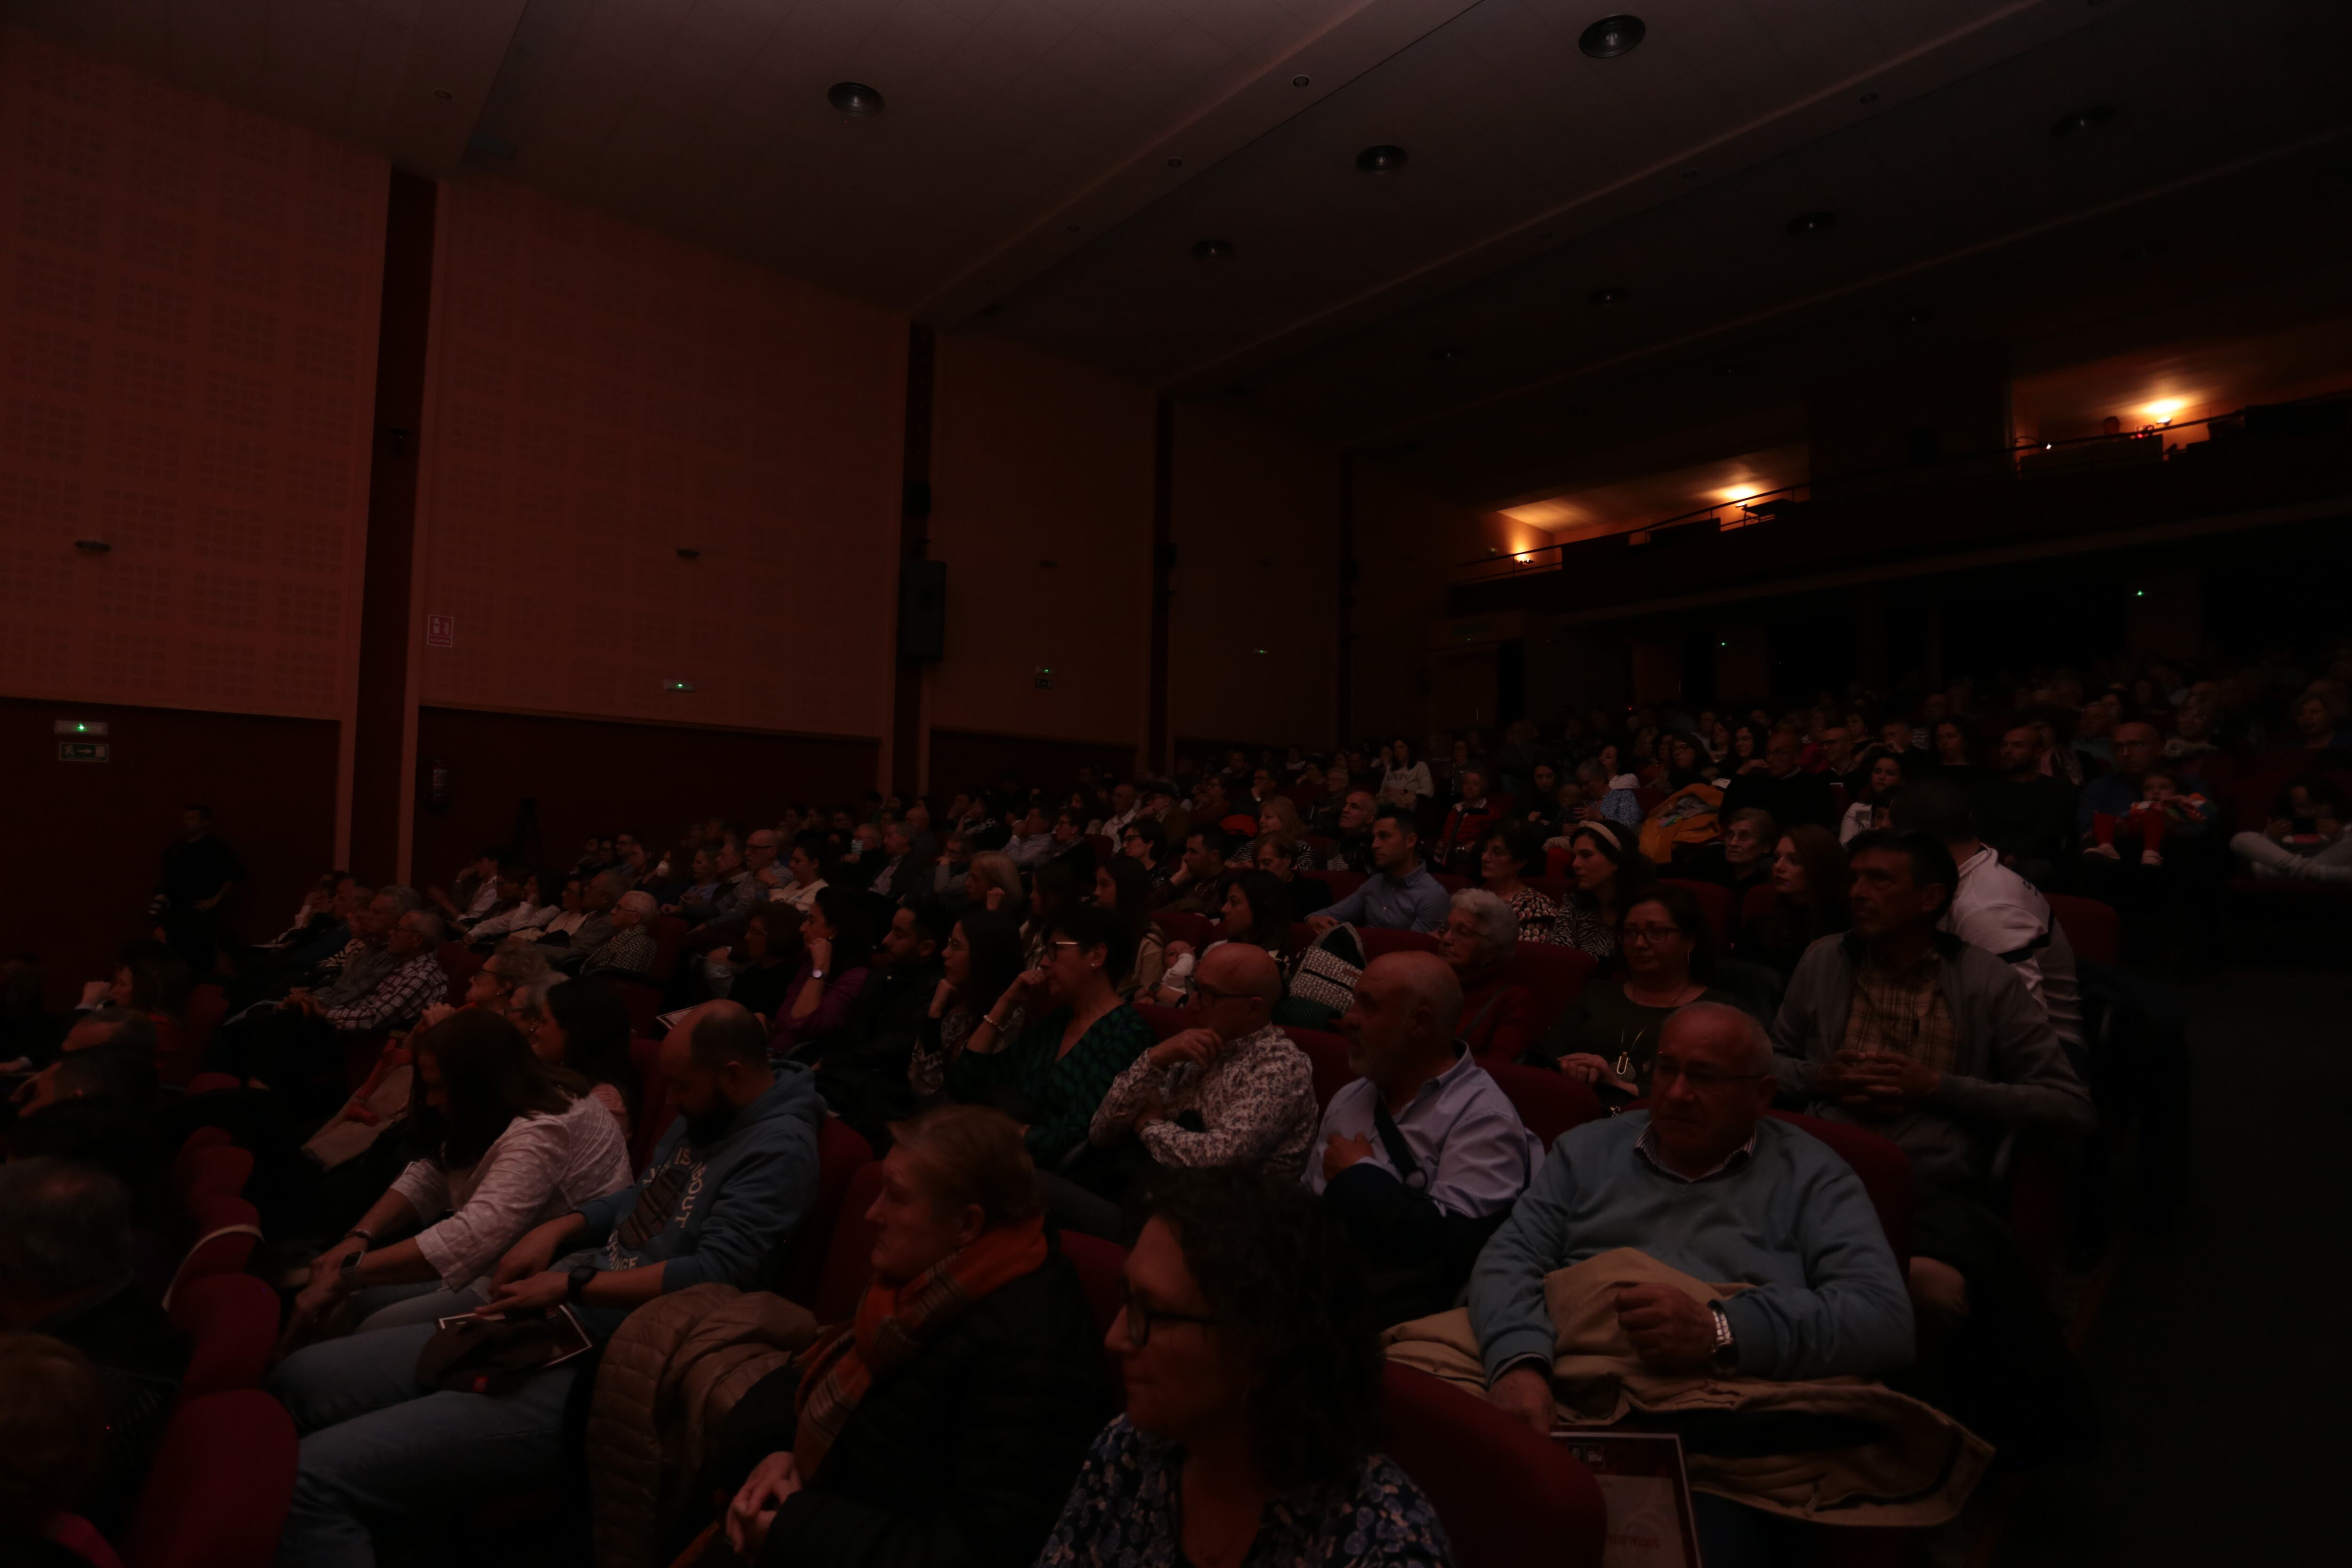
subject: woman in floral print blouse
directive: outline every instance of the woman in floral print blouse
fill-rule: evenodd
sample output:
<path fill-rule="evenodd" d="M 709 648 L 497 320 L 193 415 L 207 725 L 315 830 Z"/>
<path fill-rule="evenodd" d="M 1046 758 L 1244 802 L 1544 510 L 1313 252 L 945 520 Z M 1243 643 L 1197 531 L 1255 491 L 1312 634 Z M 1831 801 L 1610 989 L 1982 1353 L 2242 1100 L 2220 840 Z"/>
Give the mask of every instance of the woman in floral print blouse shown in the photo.
<path fill-rule="evenodd" d="M 1381 1364 L 1371 1320 L 1365 1310 L 1360 1266 L 1322 1205 L 1299 1185 L 1236 1169 L 1188 1173 L 1160 1195 L 1125 1266 L 1126 1302 L 1106 1341 L 1124 1371 L 1128 1411 L 1101 1433 L 1038 1563 L 1044 1568 L 1437 1568 L 1454 1560 L 1433 1506 L 1395 1464 L 1375 1450 Z"/>

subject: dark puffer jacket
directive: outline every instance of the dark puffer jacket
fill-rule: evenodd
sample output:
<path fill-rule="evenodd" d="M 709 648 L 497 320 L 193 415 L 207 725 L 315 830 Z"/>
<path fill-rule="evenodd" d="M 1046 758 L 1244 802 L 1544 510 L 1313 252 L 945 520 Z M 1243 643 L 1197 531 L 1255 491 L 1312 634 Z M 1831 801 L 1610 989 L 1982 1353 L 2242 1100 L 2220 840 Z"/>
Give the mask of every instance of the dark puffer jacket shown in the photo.
<path fill-rule="evenodd" d="M 808 1484 L 780 1510 L 767 1536 L 762 1563 L 843 1568 L 1026 1568 L 1034 1563 L 1111 1406 L 1100 1335 L 1074 1268 L 1057 1250 L 1036 1270 L 986 1296 L 949 1324 L 907 1364 L 871 1385 Z M 772 1374 L 751 1390 L 730 1415 L 706 1474 L 713 1495 L 729 1500 L 761 1458 L 793 1445 L 798 1366 Z"/>

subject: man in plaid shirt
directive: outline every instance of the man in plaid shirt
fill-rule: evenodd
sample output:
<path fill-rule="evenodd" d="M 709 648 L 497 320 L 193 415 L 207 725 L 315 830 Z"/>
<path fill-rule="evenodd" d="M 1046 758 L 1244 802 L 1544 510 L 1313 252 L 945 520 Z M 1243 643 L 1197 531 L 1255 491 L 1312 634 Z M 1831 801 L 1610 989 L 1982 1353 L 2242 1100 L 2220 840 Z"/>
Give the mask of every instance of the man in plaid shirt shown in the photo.
<path fill-rule="evenodd" d="M 429 1003 L 446 999 L 448 980 L 436 955 L 446 930 L 439 915 L 419 909 L 403 914 L 385 938 L 388 969 L 373 985 L 352 1000 L 328 1005 L 305 989 L 289 993 L 286 1005 L 343 1033 L 362 1033 L 414 1019 Z"/>

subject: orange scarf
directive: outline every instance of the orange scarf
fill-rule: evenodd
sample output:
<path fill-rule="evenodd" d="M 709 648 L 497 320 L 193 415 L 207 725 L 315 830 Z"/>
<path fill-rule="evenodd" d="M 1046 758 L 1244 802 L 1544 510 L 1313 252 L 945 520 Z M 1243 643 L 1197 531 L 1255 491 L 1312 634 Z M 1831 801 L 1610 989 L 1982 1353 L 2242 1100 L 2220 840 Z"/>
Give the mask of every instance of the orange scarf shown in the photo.
<path fill-rule="evenodd" d="M 826 1453 L 877 1376 L 891 1372 L 912 1358 L 933 1334 L 982 1298 L 1043 1266 L 1048 1256 L 1042 1215 L 985 1232 L 961 1249 L 899 1287 L 871 1281 L 852 1321 L 829 1328 L 805 1353 L 796 1403 L 798 1420 L 793 1455 L 803 1485 L 814 1479 Z"/>

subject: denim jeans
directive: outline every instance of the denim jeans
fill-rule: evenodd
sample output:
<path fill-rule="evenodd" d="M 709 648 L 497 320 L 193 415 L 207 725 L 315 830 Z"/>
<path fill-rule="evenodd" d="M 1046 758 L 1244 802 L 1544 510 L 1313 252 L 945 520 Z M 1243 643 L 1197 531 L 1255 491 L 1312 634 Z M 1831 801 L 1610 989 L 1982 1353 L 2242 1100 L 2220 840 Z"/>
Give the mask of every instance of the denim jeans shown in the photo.
<path fill-rule="evenodd" d="M 453 1293 L 436 1282 L 371 1287 L 355 1293 L 354 1306 L 360 1317 L 355 1331 L 363 1333 L 422 1324 L 437 1324 L 439 1319 L 473 1312 L 484 1305 L 487 1299 L 481 1290 L 472 1287 Z"/>
<path fill-rule="evenodd" d="M 576 1366 L 570 1363 L 538 1373 L 514 1394 L 489 1395 L 427 1390 L 415 1376 L 418 1355 L 436 1331 L 425 1323 L 366 1332 L 310 1346 L 289 1357 L 271 1376 L 269 1389 L 289 1409 L 302 1437 L 296 1489 L 277 1557 L 283 1568 L 371 1568 L 376 1559 L 370 1521 L 449 1512 L 485 1498 L 555 1485 L 559 1479 L 563 1414 Z"/>

